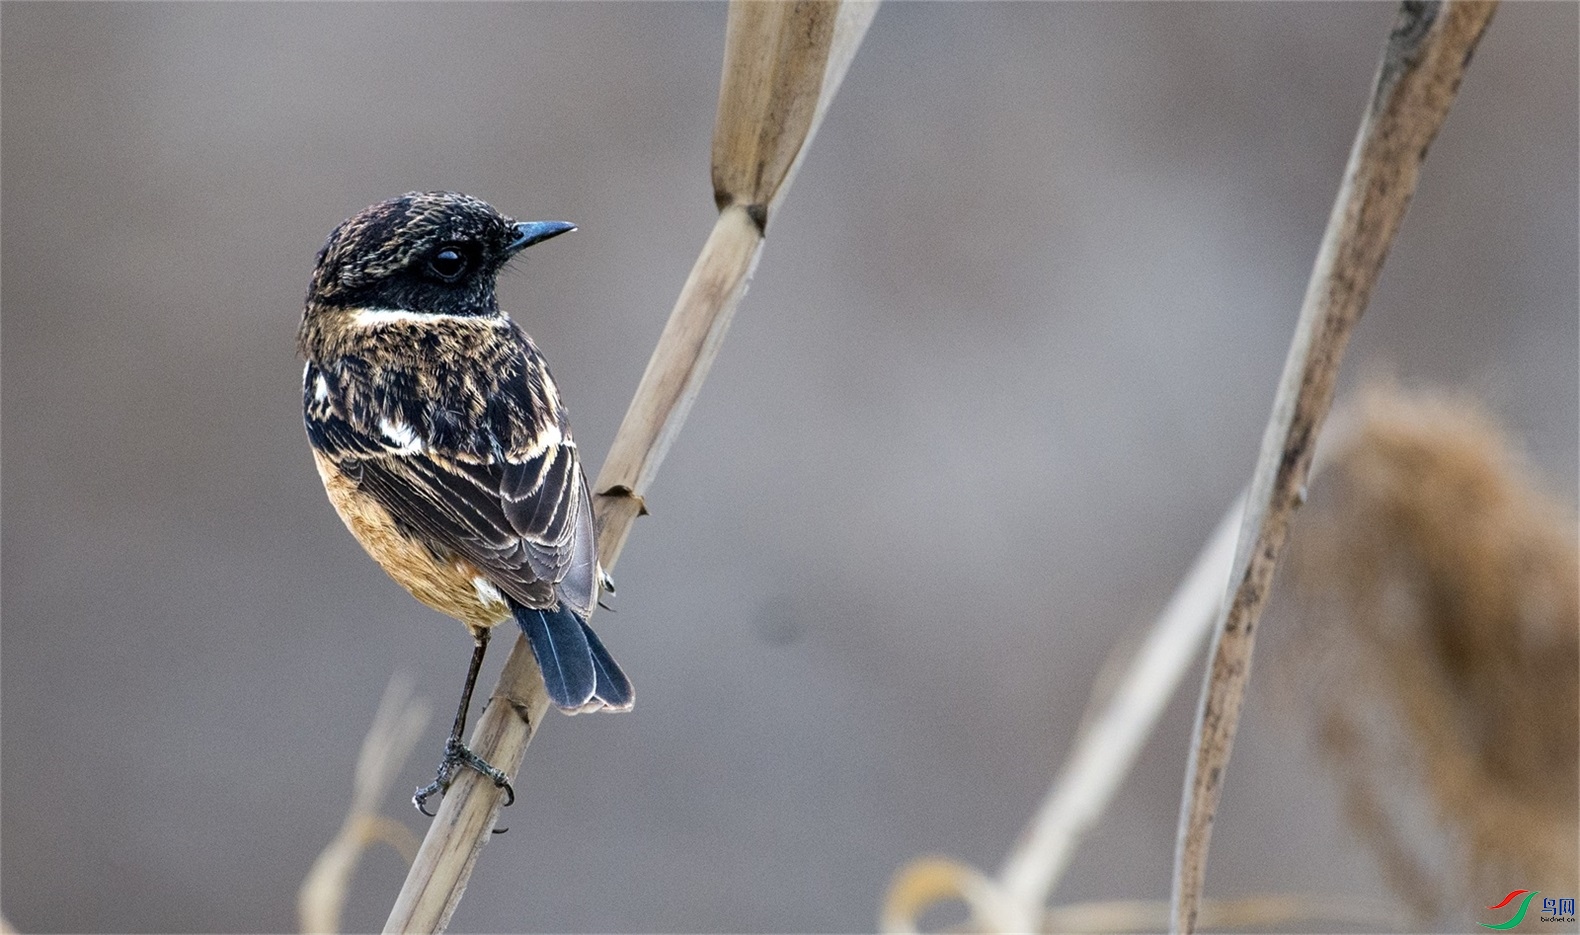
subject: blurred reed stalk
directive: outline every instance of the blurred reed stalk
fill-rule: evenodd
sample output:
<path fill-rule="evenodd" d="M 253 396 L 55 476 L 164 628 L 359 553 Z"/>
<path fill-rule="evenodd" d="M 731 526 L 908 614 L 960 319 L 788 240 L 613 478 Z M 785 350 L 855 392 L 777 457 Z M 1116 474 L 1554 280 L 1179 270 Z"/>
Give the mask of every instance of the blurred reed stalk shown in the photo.
<path fill-rule="evenodd" d="M 1035 815 L 1001 869 L 998 884 L 1010 916 L 1009 931 L 1033 931 L 1052 890 L 1068 866 L 1080 841 L 1106 810 L 1191 665 L 1197 660 L 1221 605 L 1244 505 L 1243 494 L 1225 512 L 1193 565 L 1131 659 L 1104 709 L 1081 726 L 1072 752 Z"/>
<path fill-rule="evenodd" d="M 1466 912 L 1486 905 L 1516 885 L 1564 897 L 1580 887 L 1580 791 L 1580 559 L 1573 507 L 1542 490 L 1489 414 L 1469 400 L 1372 387 L 1363 392 L 1358 429 L 1335 455 L 1332 474 L 1291 544 L 1291 564 L 1301 613 L 1293 640 L 1275 661 L 1299 718 L 1336 778 L 1350 824 L 1378 857 L 1384 879 L 1423 927 L 1454 931 L 1478 920 Z"/>
<path fill-rule="evenodd" d="M 594 504 L 600 557 L 605 569 L 613 569 L 635 518 L 645 512 L 645 494 L 706 376 L 760 253 L 768 221 L 785 194 L 875 12 L 876 2 L 817 0 L 775 3 L 732 0 L 729 10 L 721 91 L 713 144 L 712 175 L 720 216 L 684 285 L 596 482 Z M 387 921 L 385 932 L 437 932 L 446 927 L 497 816 L 500 790 L 468 770 L 448 790 Z M 526 748 L 549 706 L 530 648 L 519 636 L 469 742 L 478 754 L 515 777 Z"/>
<path fill-rule="evenodd" d="M 1105 812 L 1189 668 L 1199 656 L 1221 602 L 1243 507 L 1243 495 L 1224 514 L 1162 613 L 1156 619 L 1112 686 L 1100 675 L 1093 689 L 1092 715 L 1083 720 L 1069 756 L 994 881 L 970 867 L 945 858 L 922 858 L 899 869 L 891 883 L 880 919 L 881 930 L 892 935 L 919 932 L 921 916 L 935 905 L 951 901 L 965 902 L 971 912 L 971 926 L 975 931 L 1037 932 L 1049 896 L 1084 836 Z"/>
<path fill-rule="evenodd" d="M 1302 502 L 1348 334 L 1361 313 L 1415 186 L 1421 162 L 1447 111 L 1469 58 L 1495 7 L 1491 3 L 1404 4 L 1393 29 L 1307 291 L 1251 488 L 1226 513 L 1099 714 L 1082 726 L 1072 753 L 995 880 L 949 858 L 923 858 L 900 870 L 891 886 L 880 922 L 885 932 L 915 932 L 923 912 L 947 899 L 964 902 L 971 911 L 970 928 L 981 931 L 1055 931 L 1085 916 L 1083 907 L 1042 908 L 1083 837 L 1107 807 L 1209 631 L 1216 636 L 1187 777 L 1171 922 L 1177 931 L 1191 931 L 1196 923 L 1208 837 L 1249 671 L 1254 631 L 1293 510 Z M 1315 909 L 1328 904 L 1318 898 L 1266 897 L 1256 904 L 1269 912 L 1312 911 L 1308 918 L 1344 922 L 1349 916 Z M 1276 924 L 1253 912 L 1246 924 Z M 1351 433 L 1346 427 L 1332 441 L 1342 446 Z M 1235 925 L 1216 915 L 1212 925 Z"/>
<path fill-rule="evenodd" d="M 1244 492 L 1225 511 L 1165 608 L 1121 665 L 1106 663 L 1094 683 L 1091 702 L 1071 750 L 1040 805 L 993 881 L 975 869 L 947 858 L 925 857 L 901 868 L 890 887 L 880 924 L 882 931 L 896 935 L 918 932 L 921 915 L 936 905 L 957 900 L 971 909 L 971 930 L 997 932 L 1117 931 L 1166 928 L 1166 904 L 1139 903 L 1085 904 L 1044 908 L 1086 834 L 1095 826 L 1113 800 L 1191 665 L 1197 660 L 1221 608 L 1244 506 Z M 1305 921 L 1347 922 L 1352 917 L 1319 896 L 1260 896 L 1244 905 L 1301 914 Z M 1330 450 L 1343 447 L 1353 435 L 1355 416 L 1346 410 L 1334 415 L 1313 460 L 1312 478 L 1323 472 Z M 1235 927 L 1218 909 L 1211 926 Z M 1129 925 L 1124 919 L 1151 920 L 1155 911 L 1160 922 Z M 1373 921 L 1385 920 L 1395 913 L 1379 912 L 1366 916 Z"/>
<path fill-rule="evenodd" d="M 1291 557 L 1301 618 L 1273 683 L 1299 696 L 1291 706 L 1335 774 L 1350 824 L 1377 855 L 1385 880 L 1402 902 L 1387 904 L 1296 894 L 1202 902 L 1200 926 L 1263 928 L 1327 922 L 1397 929 L 1412 923 L 1445 930 L 1466 924 L 1463 894 L 1501 887 L 1510 879 L 1547 892 L 1573 892 L 1580 884 L 1577 775 L 1580 735 L 1580 567 L 1572 507 L 1541 491 L 1492 419 L 1471 401 L 1367 385 L 1358 400 L 1333 411 L 1312 462 L 1311 483 L 1330 471 L 1339 475 L 1320 491 L 1314 515 L 1291 537 Z M 964 904 L 970 916 L 957 930 L 979 932 L 1152 932 L 1168 927 L 1168 904 L 1149 902 L 1086 903 L 1042 908 L 1084 836 L 1105 811 L 1202 645 L 1221 605 L 1239 522 L 1239 502 L 1231 507 L 1110 691 L 1102 674 L 1093 689 L 1095 714 L 1083 722 L 1068 759 L 995 881 L 969 865 L 939 856 L 920 858 L 897 871 L 879 920 L 882 932 L 911 935 L 927 912 L 950 901 Z"/>
<path fill-rule="evenodd" d="M 1420 168 L 1453 100 L 1469 60 L 1496 7 L 1490 2 L 1404 3 L 1392 30 L 1314 267 L 1251 482 L 1226 601 L 1217 622 L 1186 775 L 1174 866 L 1171 931 L 1188 934 L 1197 928 L 1210 836 L 1250 671 L 1256 628 L 1293 513 L 1303 500 L 1316 438 L 1331 402 L 1337 371 L 1354 324 L 1358 321 L 1418 181 Z"/>
<path fill-rule="evenodd" d="M 920 931 L 920 918 L 933 907 L 952 901 L 963 902 L 970 914 L 964 923 L 944 928 L 948 932 L 1126 933 L 1160 931 L 1167 927 L 1171 907 L 1167 901 L 1107 901 L 1070 904 L 1040 910 L 1027 927 L 1021 928 L 1003 913 L 1007 907 L 994 882 L 969 866 L 948 859 L 934 857 L 915 861 L 890 889 L 880 921 L 880 931 L 912 935 Z M 1291 894 L 1265 894 L 1233 899 L 1204 901 L 1201 908 L 1202 924 L 1213 928 L 1265 930 L 1277 927 L 1338 924 L 1397 929 L 1406 921 L 1397 905 L 1378 901 Z"/>
<path fill-rule="evenodd" d="M 390 680 L 362 746 L 356 767 L 352 802 L 340 831 L 321 853 L 299 889 L 297 903 L 299 930 L 304 933 L 332 933 L 340 931 L 343 910 L 352 878 L 363 853 L 373 842 L 382 841 L 398 849 L 409 864 L 415 857 L 419 843 L 416 835 L 405 825 L 380 814 L 380 808 L 430 719 L 429 705 L 413 697 L 411 678 L 398 672 Z"/>

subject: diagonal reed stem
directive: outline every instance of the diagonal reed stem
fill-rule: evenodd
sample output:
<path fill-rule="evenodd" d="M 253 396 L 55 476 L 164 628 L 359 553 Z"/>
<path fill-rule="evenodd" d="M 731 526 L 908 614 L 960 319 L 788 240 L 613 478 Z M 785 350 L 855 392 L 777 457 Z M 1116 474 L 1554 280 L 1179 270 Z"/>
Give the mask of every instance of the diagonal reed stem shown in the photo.
<path fill-rule="evenodd" d="M 1226 601 L 1218 620 L 1186 775 L 1175 858 L 1171 927 L 1177 933 L 1192 933 L 1197 925 L 1211 832 L 1250 671 L 1255 631 L 1293 512 L 1302 502 L 1318 432 L 1331 403 L 1337 372 L 1354 325 L 1360 318 L 1417 183 L 1426 152 L 1446 117 L 1472 53 L 1496 6 L 1487 2 L 1424 3 L 1406 0 L 1395 23 L 1314 266 L 1250 486 Z"/>
<path fill-rule="evenodd" d="M 406 826 L 379 814 L 379 809 L 431 717 L 427 703 L 413 698 L 411 677 L 397 672 L 390 680 L 362 746 L 356 766 L 351 806 L 339 832 L 320 854 L 299 889 L 297 903 L 299 930 L 304 933 L 331 933 L 340 931 L 342 914 L 353 876 L 367 847 L 375 841 L 384 841 L 396 847 L 408 861 L 414 857 L 418 844 L 416 835 Z"/>
<path fill-rule="evenodd" d="M 769 215 L 782 198 L 876 10 L 876 3 L 824 0 L 769 3 L 732 0 L 728 18 L 724 67 L 713 152 L 713 175 L 720 216 L 682 290 L 593 489 L 600 558 L 606 570 L 615 565 L 635 518 L 645 512 L 644 496 L 706 376 L 759 255 Z M 496 818 L 501 799 L 498 788 L 470 770 L 462 773 L 447 792 L 387 921 L 385 932 L 437 932 L 448 924 Z M 518 638 L 468 744 L 476 753 L 515 777 L 527 747 L 549 707 L 542 680 L 525 639 Z"/>
<path fill-rule="evenodd" d="M 1243 496 L 1228 508 L 1144 641 L 1127 664 L 1116 691 L 1097 716 L 1082 728 L 1066 761 L 1037 812 L 1001 868 L 998 883 L 1009 911 L 1015 915 L 1011 930 L 1035 928 L 1053 889 L 1085 835 L 1105 812 L 1192 663 L 1198 659 L 1223 595 L 1243 507 Z"/>

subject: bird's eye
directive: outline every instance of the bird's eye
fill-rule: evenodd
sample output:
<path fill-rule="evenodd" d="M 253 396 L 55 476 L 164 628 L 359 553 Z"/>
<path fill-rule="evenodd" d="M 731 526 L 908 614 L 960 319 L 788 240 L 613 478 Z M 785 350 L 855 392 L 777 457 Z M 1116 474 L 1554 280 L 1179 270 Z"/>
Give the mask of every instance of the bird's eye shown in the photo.
<path fill-rule="evenodd" d="M 446 281 L 453 281 L 460 277 L 466 270 L 468 262 L 466 256 L 457 248 L 453 246 L 445 246 L 438 251 L 430 261 L 429 268 L 438 277 Z"/>

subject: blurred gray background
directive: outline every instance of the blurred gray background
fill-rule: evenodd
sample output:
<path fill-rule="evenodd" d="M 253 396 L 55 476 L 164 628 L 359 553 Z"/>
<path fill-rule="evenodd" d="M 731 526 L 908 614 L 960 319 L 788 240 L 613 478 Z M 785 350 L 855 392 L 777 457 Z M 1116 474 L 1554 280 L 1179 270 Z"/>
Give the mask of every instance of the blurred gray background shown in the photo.
<path fill-rule="evenodd" d="M 940 851 L 996 870 L 1069 746 L 1099 666 L 1157 612 L 1250 467 L 1310 266 L 1395 8 L 1391 5 L 892 5 L 883 7 L 779 215 L 751 290 L 618 567 L 618 609 L 598 625 L 639 689 L 634 714 L 551 719 L 529 751 L 509 827 L 484 853 L 453 930 L 853 931 L 871 928 L 889 875 L 909 858 Z M 461 627 L 411 600 L 363 554 L 327 505 L 303 439 L 294 333 L 314 254 L 335 223 L 369 203 L 412 189 L 462 189 L 520 217 L 573 219 L 581 232 L 534 250 L 502 284 L 502 300 L 547 351 L 595 473 L 713 215 L 708 166 L 726 9 L 723 5 L 6 4 L 3 11 L 3 875 L 0 904 L 17 927 L 42 931 L 289 931 L 297 885 L 347 808 L 355 753 L 391 673 L 410 671 L 437 714 L 385 811 L 421 830 L 404 791 L 430 778 L 471 647 Z M 1345 389 L 1369 371 L 1472 389 L 1489 400 L 1562 492 L 1577 488 L 1577 6 L 1515 3 L 1499 11 L 1472 65 L 1345 367 Z M 1209 895 L 1291 891 L 1386 899 L 1373 862 L 1342 825 L 1333 788 L 1256 681 L 1214 840 Z M 1118 800 L 1079 855 L 1058 899 L 1166 898 L 1195 673 Z M 393 851 L 375 849 L 356 878 L 347 925 L 378 928 L 404 873 Z"/>

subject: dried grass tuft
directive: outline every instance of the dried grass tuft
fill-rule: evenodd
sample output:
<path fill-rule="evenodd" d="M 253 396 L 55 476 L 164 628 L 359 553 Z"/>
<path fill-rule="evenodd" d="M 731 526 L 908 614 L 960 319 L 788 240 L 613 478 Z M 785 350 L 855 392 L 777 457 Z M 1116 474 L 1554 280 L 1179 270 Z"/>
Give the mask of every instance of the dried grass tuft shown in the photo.
<path fill-rule="evenodd" d="M 1281 666 L 1299 686 L 1321 754 L 1338 776 L 1351 822 L 1379 857 L 1391 886 L 1424 920 L 1441 920 L 1475 907 L 1475 896 L 1518 886 L 1568 894 L 1577 890 L 1577 742 L 1580 738 L 1580 567 L 1573 506 L 1543 491 L 1492 417 L 1473 401 L 1371 388 L 1362 395 L 1356 432 L 1336 457 L 1294 546 L 1292 569 L 1306 619 Z"/>

